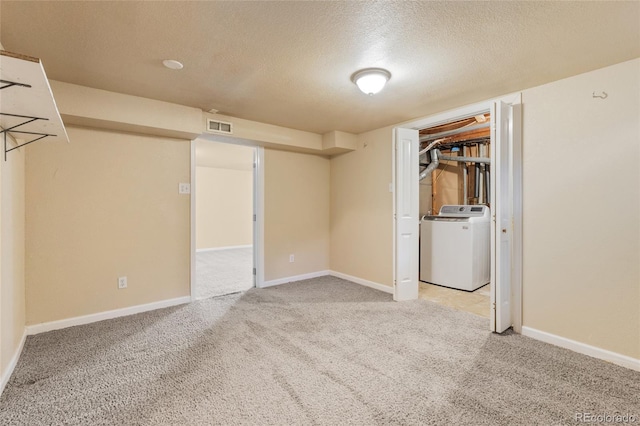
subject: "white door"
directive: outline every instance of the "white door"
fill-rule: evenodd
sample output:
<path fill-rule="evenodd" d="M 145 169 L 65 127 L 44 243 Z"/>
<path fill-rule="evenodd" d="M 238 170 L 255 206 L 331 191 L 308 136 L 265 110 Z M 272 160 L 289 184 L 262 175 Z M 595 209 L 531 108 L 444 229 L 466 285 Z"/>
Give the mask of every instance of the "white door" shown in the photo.
<path fill-rule="evenodd" d="M 257 171 L 258 167 L 258 149 L 254 147 L 253 158 L 253 203 L 253 211 L 252 234 L 253 242 L 252 240 L 253 250 L 253 286 L 257 288 L 258 287 L 257 272 L 258 262 L 257 249 L 257 232 L 258 228 L 257 224 L 258 206 L 258 175 Z"/>
<path fill-rule="evenodd" d="M 491 267 L 493 290 L 491 294 L 491 330 L 500 333 L 512 326 L 511 309 L 511 258 L 513 186 L 510 180 L 512 165 L 510 161 L 513 137 L 512 105 L 499 101 L 492 106 L 491 116 L 493 121 L 492 130 L 491 156 L 493 160 L 491 172 L 491 208 L 492 212 L 491 247 L 493 255 Z"/>
<path fill-rule="evenodd" d="M 395 218 L 395 277 L 394 300 L 399 301 L 418 299 L 418 256 L 419 244 L 418 240 L 419 228 L 419 192 L 418 188 L 419 180 L 419 160 L 418 156 L 419 146 L 417 130 L 402 128 L 395 128 L 395 187 L 394 196 Z"/>

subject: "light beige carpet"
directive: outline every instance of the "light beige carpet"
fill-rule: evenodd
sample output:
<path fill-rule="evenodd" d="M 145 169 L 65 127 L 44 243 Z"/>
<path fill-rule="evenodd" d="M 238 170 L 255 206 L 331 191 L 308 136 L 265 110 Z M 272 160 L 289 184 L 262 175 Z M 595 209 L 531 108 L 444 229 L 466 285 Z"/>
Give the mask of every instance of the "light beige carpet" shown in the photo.
<path fill-rule="evenodd" d="M 640 373 L 636 372 L 514 334 L 502 336 L 488 333 L 488 320 L 421 300 L 397 303 L 386 294 L 329 276 L 310 280 L 199 301 L 191 304 L 47 333 L 28 338 L 18 365 L 0 401 L 0 424 L 5 425 L 350 425 L 548 425 L 575 424 L 576 413 L 640 414 Z"/>

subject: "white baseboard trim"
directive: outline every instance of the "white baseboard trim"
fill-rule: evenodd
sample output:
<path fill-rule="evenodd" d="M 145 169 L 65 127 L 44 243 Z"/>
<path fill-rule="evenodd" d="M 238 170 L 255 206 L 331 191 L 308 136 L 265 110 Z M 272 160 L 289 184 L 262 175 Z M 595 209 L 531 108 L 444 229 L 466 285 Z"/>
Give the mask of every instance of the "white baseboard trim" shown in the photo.
<path fill-rule="evenodd" d="M 87 324 L 109 319 L 131 315 L 163 308 L 189 303 L 191 299 L 190 295 L 184 297 L 176 298 L 118 309 L 107 311 L 76 317 L 27 326 L 26 331 L 26 335 L 33 335 L 49 331 L 66 328 L 74 326 Z"/>
<path fill-rule="evenodd" d="M 522 326 L 522 335 L 551 344 L 571 350 L 579 353 L 610 362 L 617 365 L 631 369 L 636 371 L 640 371 L 640 360 L 624 355 L 586 344 L 529 327 Z"/>
<path fill-rule="evenodd" d="M 263 282 L 261 288 L 264 288 L 282 284 L 314 278 L 329 275 L 329 270 L 320 271 L 304 274 L 277 279 Z"/>
<path fill-rule="evenodd" d="M 230 246 L 220 247 L 206 248 L 196 249 L 196 253 L 202 252 L 217 251 L 235 249 L 247 248 L 251 248 L 254 246 L 250 244 L 251 245 L 242 245 Z"/>
<path fill-rule="evenodd" d="M 0 395 L 2 394 L 17 364 L 23 349 L 25 342 L 27 334 L 26 327 L 25 329 L 20 342 L 18 346 L 5 371 L 2 373 L 0 385 Z"/>
<path fill-rule="evenodd" d="M 378 283 L 360 278 L 330 270 L 329 275 L 339 278 L 347 280 L 358 284 L 372 288 L 386 293 L 393 294 L 393 287 L 388 286 Z"/>

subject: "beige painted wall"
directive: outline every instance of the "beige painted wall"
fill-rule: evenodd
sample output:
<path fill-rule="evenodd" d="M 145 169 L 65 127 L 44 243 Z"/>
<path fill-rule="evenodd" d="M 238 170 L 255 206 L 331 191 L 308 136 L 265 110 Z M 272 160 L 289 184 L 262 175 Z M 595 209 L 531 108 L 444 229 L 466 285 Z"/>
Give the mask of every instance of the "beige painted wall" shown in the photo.
<path fill-rule="evenodd" d="M 330 168 L 328 159 L 311 155 L 265 149 L 265 186 L 264 190 L 265 208 L 265 281 L 321 271 L 329 269 L 329 178 Z M 295 263 L 289 263 L 289 254 L 295 254 Z"/>
<path fill-rule="evenodd" d="M 640 59 L 638 59 L 523 91 L 524 189 L 524 254 L 523 321 L 526 326 L 640 359 Z M 592 91 L 604 91 L 608 93 L 607 99 L 593 99 Z"/>
<path fill-rule="evenodd" d="M 190 196 L 178 193 L 178 183 L 190 181 L 190 145 L 188 141 L 81 128 L 67 127 L 70 143 L 33 144 L 27 152 L 26 171 L 26 271 L 27 324 L 35 324 L 189 295 L 190 254 Z M 119 276 L 128 276 L 128 289 L 119 290 L 116 283 Z"/>
<path fill-rule="evenodd" d="M 25 227 L 25 148 L 9 152 L 7 161 L 0 160 L 1 197 L 0 220 L 1 245 L 0 250 L 1 255 L 0 270 L 1 277 L 0 294 L 0 369 L 3 377 L 11 360 L 16 353 L 24 332 L 25 320 L 25 281 L 24 277 L 25 247 L 24 243 Z"/>
<path fill-rule="evenodd" d="M 97 89 L 58 81 L 50 80 L 52 91 L 65 125 L 74 125 L 154 135 L 164 137 L 172 137 L 184 139 L 195 139 L 204 129 L 202 122 L 202 113 L 200 109 L 166 102 Z"/>
<path fill-rule="evenodd" d="M 393 285 L 393 270 L 392 237 L 393 233 L 392 210 L 393 195 L 389 190 L 389 185 L 392 181 L 392 128 L 388 127 L 359 135 L 356 151 L 331 158 L 331 270 L 389 286 Z"/>
<path fill-rule="evenodd" d="M 253 240 L 253 223 L 252 219 L 253 211 L 253 175 L 252 171 L 205 167 L 196 167 L 196 248 L 201 249 L 245 245 L 251 245 Z"/>

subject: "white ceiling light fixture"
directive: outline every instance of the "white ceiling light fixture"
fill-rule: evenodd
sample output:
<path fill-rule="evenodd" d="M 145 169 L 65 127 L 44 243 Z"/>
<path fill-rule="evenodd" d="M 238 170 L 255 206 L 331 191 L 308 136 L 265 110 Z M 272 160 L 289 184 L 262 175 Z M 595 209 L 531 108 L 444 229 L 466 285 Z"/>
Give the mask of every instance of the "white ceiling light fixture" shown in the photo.
<path fill-rule="evenodd" d="M 371 96 L 381 91 L 387 82 L 391 77 L 391 73 L 385 69 L 379 68 L 366 68 L 368 69 L 363 69 L 356 72 L 351 76 L 351 81 L 355 83 L 362 92 Z"/>
<path fill-rule="evenodd" d="M 179 70 L 183 68 L 183 64 L 179 61 L 170 59 L 167 59 L 162 62 L 164 66 L 170 69 L 177 70 Z"/>

